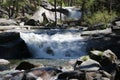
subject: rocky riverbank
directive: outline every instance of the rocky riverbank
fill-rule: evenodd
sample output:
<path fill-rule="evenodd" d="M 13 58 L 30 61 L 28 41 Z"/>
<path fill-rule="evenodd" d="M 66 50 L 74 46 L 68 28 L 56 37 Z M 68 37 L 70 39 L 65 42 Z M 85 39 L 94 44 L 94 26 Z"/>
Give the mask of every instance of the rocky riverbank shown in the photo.
<path fill-rule="evenodd" d="M 32 56 L 28 49 L 27 48 L 26 43 L 25 45 L 24 39 L 23 41 L 20 37 L 20 34 L 17 32 L 2 32 L 4 33 L 0 33 L 0 58 L 11 59 L 17 59 L 30 58 Z"/>
<path fill-rule="evenodd" d="M 59 65 L 54 65 L 48 66 L 50 65 L 46 65 L 43 63 L 32 63 L 32 61 L 22 61 L 16 64 L 17 65 L 11 68 L 9 64 L 10 64 L 10 61 L 4 60 L 5 59 L 0 59 L 0 79 L 3 80 L 120 80 L 120 76 L 119 78 L 120 72 L 120 62 L 117 58 L 117 57 L 111 50 L 107 50 L 102 52 L 103 51 L 94 50 L 96 51 L 91 51 L 91 54 L 89 55 L 83 56 L 77 59 L 68 60 L 65 64 L 68 64 L 65 66 L 66 65 L 57 66 Z"/>
<path fill-rule="evenodd" d="M 87 51 L 89 54 L 90 55 L 83 56 L 77 59 L 71 60 L 66 62 L 65 61 L 66 65 L 60 65 L 58 66 L 54 65 L 54 63 L 49 66 L 49 65 L 42 63 L 39 62 L 38 64 L 34 63 L 33 64 L 31 60 L 27 61 L 24 61 L 20 60 L 21 63 L 18 62 L 13 66 L 8 65 L 12 62 L 10 62 L 2 59 L 0 61 L 0 80 L 120 80 L 119 76 L 120 74 L 120 63 L 119 58 L 120 60 L 120 53 L 119 55 L 120 49 L 120 40 L 119 35 L 112 32 L 112 30 L 108 29 L 105 30 L 101 30 L 87 31 L 83 31 L 81 34 L 81 36 L 86 38 L 87 47 Z M 28 32 L 32 31 L 35 32 L 32 30 L 28 30 L 24 25 L 22 29 L 21 26 L 12 26 L 8 25 L 10 26 L 2 26 L 0 29 L 1 30 L 0 37 L 0 58 L 9 59 L 23 59 L 30 58 L 33 56 L 32 55 L 29 51 L 24 41 L 24 40 L 21 39 L 20 36 L 19 32 L 23 31 L 24 32 Z M 92 50 L 102 50 L 100 51 L 90 51 Z M 79 26 L 78 30 L 81 29 Z M 109 49 L 111 50 L 106 50 Z"/>

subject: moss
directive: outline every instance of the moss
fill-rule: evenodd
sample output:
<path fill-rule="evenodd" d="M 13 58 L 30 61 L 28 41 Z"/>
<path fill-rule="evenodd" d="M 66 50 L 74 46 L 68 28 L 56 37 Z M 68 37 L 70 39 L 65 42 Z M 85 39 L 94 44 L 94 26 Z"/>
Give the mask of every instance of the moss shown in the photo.
<path fill-rule="evenodd" d="M 87 61 L 89 58 L 89 56 L 83 56 L 82 59 L 83 61 Z"/>
<path fill-rule="evenodd" d="M 99 52 L 98 55 L 99 56 L 103 57 L 102 56 L 104 55 L 103 52 Z"/>

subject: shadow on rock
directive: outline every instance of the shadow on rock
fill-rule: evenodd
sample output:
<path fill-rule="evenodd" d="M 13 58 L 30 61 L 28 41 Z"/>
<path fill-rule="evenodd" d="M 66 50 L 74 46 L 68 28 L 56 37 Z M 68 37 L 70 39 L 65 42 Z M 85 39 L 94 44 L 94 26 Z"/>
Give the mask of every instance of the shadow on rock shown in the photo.
<path fill-rule="evenodd" d="M 0 33 L 0 58 L 9 59 L 17 59 L 30 58 L 32 56 L 30 52 L 29 52 L 25 43 L 20 37 L 20 34 L 16 32 L 6 32 L 4 33 Z"/>

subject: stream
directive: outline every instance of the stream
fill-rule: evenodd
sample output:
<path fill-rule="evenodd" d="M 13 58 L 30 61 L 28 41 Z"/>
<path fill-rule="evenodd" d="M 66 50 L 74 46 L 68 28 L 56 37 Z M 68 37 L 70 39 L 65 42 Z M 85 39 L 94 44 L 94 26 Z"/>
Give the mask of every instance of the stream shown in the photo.
<path fill-rule="evenodd" d="M 20 35 L 21 37 L 25 42 L 26 43 L 29 50 L 32 53 L 33 57 L 33 58 L 44 59 L 72 59 L 77 58 L 86 54 L 86 42 L 85 44 L 84 39 L 85 38 L 81 37 L 81 35 L 79 30 L 61 30 L 57 29 L 59 30 L 42 30 L 38 32 L 34 33 L 30 32 L 29 33 L 25 33 L 21 32 Z"/>

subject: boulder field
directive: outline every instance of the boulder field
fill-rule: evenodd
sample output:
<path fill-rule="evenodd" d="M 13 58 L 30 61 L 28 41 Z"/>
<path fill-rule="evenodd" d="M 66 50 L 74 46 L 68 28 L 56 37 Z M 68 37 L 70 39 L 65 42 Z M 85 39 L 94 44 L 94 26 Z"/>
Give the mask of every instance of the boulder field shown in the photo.
<path fill-rule="evenodd" d="M 95 50 L 90 52 L 92 54 L 84 56 L 83 56 L 77 59 L 72 60 L 68 61 L 69 65 L 66 67 L 70 66 L 73 68 L 67 68 L 67 70 L 62 69 L 66 66 L 48 66 L 41 63 L 39 65 L 35 63 L 31 63 L 31 61 L 21 61 L 17 66 L 12 69 L 11 69 L 0 71 L 0 79 L 3 80 L 120 80 L 120 76 L 119 78 L 120 72 L 120 62 L 117 57 L 111 50 L 108 50 L 102 51 Z M 4 65 L 8 65 L 10 62 L 6 60 L 1 59 L 0 62 L 0 66 L 4 63 L 8 63 Z"/>

